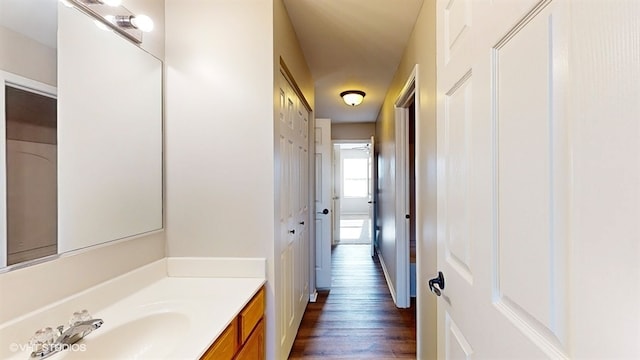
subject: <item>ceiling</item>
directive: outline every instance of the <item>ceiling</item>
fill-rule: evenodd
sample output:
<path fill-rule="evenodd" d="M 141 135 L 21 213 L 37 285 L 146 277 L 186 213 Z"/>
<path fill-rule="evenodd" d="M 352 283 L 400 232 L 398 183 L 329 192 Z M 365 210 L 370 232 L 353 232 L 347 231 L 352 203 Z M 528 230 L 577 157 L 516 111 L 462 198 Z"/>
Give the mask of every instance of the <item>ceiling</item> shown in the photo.
<path fill-rule="evenodd" d="M 423 0 L 283 0 L 288 11 L 315 83 L 315 117 L 320 118 L 330 118 L 334 123 L 371 122 L 375 121 L 413 28 Z M 56 12 L 57 0 L 0 0 L 0 24 L 12 29 L 51 47 L 56 47 Z M 356 107 L 347 106 L 339 96 L 340 92 L 351 89 L 366 91 L 364 102 Z"/>
<path fill-rule="evenodd" d="M 388 88 L 394 75 L 413 28 L 422 4 L 424 0 L 283 0 L 297 35 L 315 83 L 315 118 L 329 118 L 334 123 L 374 122 L 378 115 Z M 339 96 L 340 92 L 352 89 L 366 91 L 365 101 L 360 105 L 355 107 L 347 106 Z"/>

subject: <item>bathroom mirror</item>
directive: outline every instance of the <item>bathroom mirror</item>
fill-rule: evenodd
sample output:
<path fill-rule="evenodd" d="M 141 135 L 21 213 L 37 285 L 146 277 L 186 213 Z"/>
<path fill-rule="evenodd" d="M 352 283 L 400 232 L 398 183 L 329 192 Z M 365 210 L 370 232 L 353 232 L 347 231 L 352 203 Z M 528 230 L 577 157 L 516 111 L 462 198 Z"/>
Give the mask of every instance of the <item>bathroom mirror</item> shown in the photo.
<path fill-rule="evenodd" d="M 0 103 L 0 263 L 0 267 L 146 233 L 162 228 L 162 62 L 115 32 L 100 29 L 91 17 L 56 0 L 1 0 L 0 5 Z"/>

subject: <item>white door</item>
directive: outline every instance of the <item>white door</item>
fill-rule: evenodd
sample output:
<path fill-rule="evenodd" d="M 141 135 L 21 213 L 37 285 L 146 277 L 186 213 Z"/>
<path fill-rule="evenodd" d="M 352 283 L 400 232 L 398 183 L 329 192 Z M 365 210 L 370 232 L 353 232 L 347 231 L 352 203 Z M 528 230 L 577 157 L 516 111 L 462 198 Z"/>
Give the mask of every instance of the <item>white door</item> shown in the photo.
<path fill-rule="evenodd" d="M 375 221 L 375 211 L 376 207 L 375 200 L 375 181 L 374 179 L 375 175 L 374 171 L 375 151 L 375 140 L 374 136 L 371 136 L 371 140 L 369 148 L 368 168 L 369 172 L 368 177 L 368 195 L 369 213 L 370 237 L 371 241 L 370 246 L 371 247 L 370 251 L 372 258 L 375 254 L 375 232 L 376 228 Z"/>
<path fill-rule="evenodd" d="M 316 195 L 315 206 L 316 252 L 316 288 L 329 288 L 331 285 L 331 268 L 332 216 L 330 212 L 332 197 L 331 187 L 332 177 L 331 170 L 332 168 L 331 119 L 316 119 L 315 136 Z"/>
<path fill-rule="evenodd" d="M 309 112 L 285 77 L 281 75 L 279 79 L 280 100 L 278 130 L 278 140 L 276 155 L 279 159 L 278 180 L 279 188 L 278 201 L 279 241 L 274 245 L 280 260 L 275 267 L 278 281 L 276 288 L 279 294 L 277 298 L 279 315 L 278 324 L 281 353 L 288 353 L 292 345 L 309 298 L 309 179 L 309 156 L 308 152 Z"/>
<path fill-rule="evenodd" d="M 438 358 L 538 359 L 543 358 L 640 358 L 640 168 L 640 88 L 638 84 L 640 55 L 637 40 L 640 2 L 634 0 L 606 1 L 584 0 L 499 0 L 487 1 L 439 0 L 437 4 L 438 182 L 438 266 L 445 276 L 444 290 L 438 300 Z"/>
<path fill-rule="evenodd" d="M 334 245 L 338 243 L 342 237 L 341 230 L 342 194 L 342 174 L 341 151 L 340 144 L 333 143 L 331 167 L 332 175 L 332 206 L 331 210 L 332 230 L 331 244 Z"/>

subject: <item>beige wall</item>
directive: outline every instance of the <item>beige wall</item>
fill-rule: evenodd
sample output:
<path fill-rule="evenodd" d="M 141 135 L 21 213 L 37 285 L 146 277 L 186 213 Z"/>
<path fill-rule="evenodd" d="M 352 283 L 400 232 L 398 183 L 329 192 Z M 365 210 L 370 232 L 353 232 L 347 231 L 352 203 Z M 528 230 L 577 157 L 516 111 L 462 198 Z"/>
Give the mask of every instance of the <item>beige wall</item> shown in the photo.
<path fill-rule="evenodd" d="M 5 27 L 0 26 L 0 70 L 6 71 L 11 73 L 47 84 L 55 87 L 57 84 L 57 54 L 56 49 L 48 47 L 25 36 Z"/>
<path fill-rule="evenodd" d="M 274 75 L 280 70 L 279 59 L 281 57 L 290 71 L 300 89 L 303 93 L 305 98 L 309 103 L 312 109 L 314 109 L 314 83 L 304 55 L 300 47 L 296 34 L 290 21 L 289 16 L 284 5 L 283 0 L 273 0 L 274 8 L 274 35 L 275 39 L 274 44 Z M 278 98 L 279 94 L 274 85 L 274 101 Z"/>
<path fill-rule="evenodd" d="M 370 140 L 371 136 L 375 136 L 376 127 L 376 123 L 372 122 L 370 123 L 332 123 L 331 134 L 332 140 Z"/>
<path fill-rule="evenodd" d="M 417 99 L 416 150 L 417 215 L 417 284 L 418 300 L 417 304 L 418 354 L 419 359 L 436 358 L 436 308 L 435 297 L 431 295 L 426 287 L 427 275 L 436 273 L 436 160 L 436 73 L 435 0 L 425 0 L 406 50 L 388 92 L 376 123 L 376 137 L 380 144 L 380 158 L 379 181 L 381 195 L 394 192 L 395 180 L 393 166 L 395 159 L 394 102 L 412 71 L 416 63 L 419 65 L 418 81 L 419 98 Z M 382 255 L 388 267 L 395 266 L 394 208 L 393 198 L 381 196 L 379 200 L 380 204 L 380 223 L 383 229 L 381 240 Z"/>

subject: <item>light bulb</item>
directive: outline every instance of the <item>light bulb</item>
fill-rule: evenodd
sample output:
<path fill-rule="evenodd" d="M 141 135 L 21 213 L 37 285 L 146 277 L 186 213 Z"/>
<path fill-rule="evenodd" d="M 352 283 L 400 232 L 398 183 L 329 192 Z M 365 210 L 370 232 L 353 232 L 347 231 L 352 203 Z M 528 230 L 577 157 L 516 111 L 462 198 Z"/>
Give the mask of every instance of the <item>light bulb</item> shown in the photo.
<path fill-rule="evenodd" d="M 102 0 L 104 4 L 109 6 L 116 7 L 121 5 L 122 1 L 120 0 Z"/>
<path fill-rule="evenodd" d="M 131 21 L 132 25 L 138 29 L 144 32 L 149 32 L 153 30 L 154 26 L 153 20 L 149 17 L 145 15 L 137 15 L 133 17 L 132 16 Z"/>

